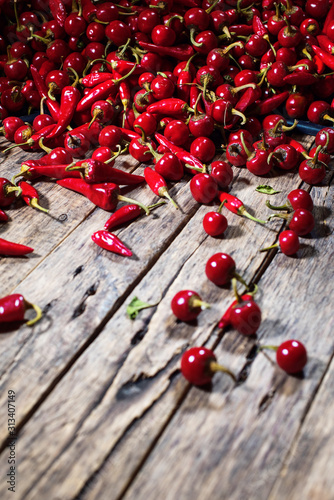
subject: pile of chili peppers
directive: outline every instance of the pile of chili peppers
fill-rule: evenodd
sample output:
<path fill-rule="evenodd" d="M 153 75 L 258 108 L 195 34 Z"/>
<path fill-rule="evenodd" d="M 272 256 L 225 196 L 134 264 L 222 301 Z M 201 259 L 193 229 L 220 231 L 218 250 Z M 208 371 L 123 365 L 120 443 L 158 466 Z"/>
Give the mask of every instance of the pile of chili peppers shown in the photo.
<path fill-rule="evenodd" d="M 220 197 L 228 210 L 247 216 L 242 203 L 235 196 L 232 203 L 223 196 L 234 178 L 231 166 L 247 169 L 256 176 L 266 176 L 274 168 L 298 172 L 301 179 L 311 185 L 321 183 L 334 150 L 333 130 L 330 125 L 334 120 L 334 3 L 329 0 L 285 0 L 277 4 L 274 0 L 147 0 L 142 2 L 90 0 L 0 0 L 0 130 L 11 145 L 1 153 L 17 146 L 27 152 L 27 158 L 12 180 L 0 178 L 0 222 L 9 219 L 3 209 L 21 198 L 32 207 L 46 211 L 39 204 L 39 196 L 32 183 L 44 177 L 55 179 L 60 186 L 76 191 L 104 210 L 115 212 L 104 226 L 91 237 L 102 248 L 130 257 L 132 253 L 111 230 L 149 212 L 150 208 L 122 195 L 121 186 L 136 186 L 145 182 L 157 196 L 165 198 L 179 208 L 169 195 L 167 181 L 175 182 L 187 175 L 191 176 L 190 191 L 198 202 L 207 204 Z M 285 116 L 291 119 L 305 119 L 324 126 L 316 138 L 317 147 L 307 153 L 301 145 L 287 134 L 296 124 L 288 126 Z M 146 165 L 143 177 L 114 168 L 115 159 L 126 152 Z M 25 255 L 33 249 L 1 239 L 0 255 Z M 225 151 L 227 161 L 213 161 L 218 147 Z M 46 152 L 42 158 L 35 159 L 30 152 Z M 28 123 L 19 116 L 26 115 L 33 117 Z M 116 210 L 119 201 L 130 203 Z"/>

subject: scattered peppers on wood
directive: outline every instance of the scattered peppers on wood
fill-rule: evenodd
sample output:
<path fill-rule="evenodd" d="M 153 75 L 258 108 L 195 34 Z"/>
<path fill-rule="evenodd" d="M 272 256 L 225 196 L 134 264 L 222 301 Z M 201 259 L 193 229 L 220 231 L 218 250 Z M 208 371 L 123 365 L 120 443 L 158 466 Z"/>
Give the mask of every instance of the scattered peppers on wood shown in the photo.
<path fill-rule="evenodd" d="M 30 309 L 34 309 L 36 313 L 36 316 L 30 320 L 25 323 L 29 326 L 33 326 L 42 316 L 42 312 L 40 307 L 27 301 L 21 294 L 12 294 L 7 296 L 0 298 L 0 323 L 7 323 L 12 322 L 23 321 L 25 314 L 26 310 Z"/>

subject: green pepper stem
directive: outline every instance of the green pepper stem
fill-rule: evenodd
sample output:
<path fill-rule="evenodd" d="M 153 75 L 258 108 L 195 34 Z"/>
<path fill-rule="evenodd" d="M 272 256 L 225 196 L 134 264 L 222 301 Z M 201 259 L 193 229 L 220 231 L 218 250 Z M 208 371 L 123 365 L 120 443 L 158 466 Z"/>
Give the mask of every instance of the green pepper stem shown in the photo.
<path fill-rule="evenodd" d="M 168 192 L 167 187 L 164 187 L 164 186 L 159 189 L 159 196 L 161 196 L 167 198 L 173 205 L 176 209 L 179 209 L 178 205 L 176 203 L 172 198 Z"/>
<path fill-rule="evenodd" d="M 119 201 L 123 201 L 128 203 L 135 204 L 139 206 L 144 210 L 147 215 L 149 215 L 149 209 L 147 206 L 140 202 L 124 196 L 122 195 L 118 195 L 117 197 Z"/>
<path fill-rule="evenodd" d="M 230 370 L 214 361 L 211 361 L 209 365 L 209 368 L 210 372 L 214 373 L 218 371 L 225 373 L 228 375 L 236 382 L 236 377 L 233 372 L 230 371 Z"/>
<path fill-rule="evenodd" d="M 35 304 L 33 304 L 29 302 L 24 299 L 24 301 L 26 309 L 34 309 L 36 313 L 36 316 L 27 322 L 26 325 L 31 326 L 33 326 L 42 316 L 42 311 L 40 307 Z"/>

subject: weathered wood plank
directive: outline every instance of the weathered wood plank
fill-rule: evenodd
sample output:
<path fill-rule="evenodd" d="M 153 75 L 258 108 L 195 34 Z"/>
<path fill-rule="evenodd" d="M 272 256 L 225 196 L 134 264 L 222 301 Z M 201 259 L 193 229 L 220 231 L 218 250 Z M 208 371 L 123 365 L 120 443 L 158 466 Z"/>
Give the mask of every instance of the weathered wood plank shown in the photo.
<path fill-rule="evenodd" d="M 143 312 L 144 324 L 135 322 L 133 331 L 124 317 L 125 306 L 121 307 L 99 336 L 58 385 L 23 430 L 20 438 L 24 453 L 20 467 L 21 479 L 25 485 L 24 498 L 39 498 L 55 484 L 62 499 L 71 498 L 79 492 L 89 477 L 98 469 L 129 426 L 139 418 L 161 397 L 171 384 L 170 377 L 178 366 L 178 356 L 189 344 L 206 342 L 222 312 L 231 299 L 231 292 L 226 288 L 219 289 L 205 278 L 204 270 L 206 259 L 216 251 L 226 251 L 236 257 L 237 269 L 249 279 L 256 271 L 264 257 L 255 251 L 264 244 L 272 233 L 269 229 L 229 214 L 232 225 L 229 235 L 221 240 L 205 238 L 203 242 L 196 240 L 202 232 L 201 220 L 208 207 L 201 207 L 191 219 L 174 243 L 162 256 L 134 291 L 141 299 L 155 301 L 161 289 L 166 294 L 156 310 Z M 177 324 L 171 316 L 169 306 L 172 295 L 181 288 L 190 287 L 195 285 L 205 300 L 212 301 L 216 305 L 200 317 L 197 325 Z M 237 371 L 241 370 L 245 361 L 243 355 L 248 345 L 247 340 L 228 336 L 227 364 Z M 243 179 L 238 178 L 240 197 L 251 201 L 254 208 L 263 210 L 264 196 L 254 192 L 254 178 L 242 171 Z M 272 178 L 269 182 L 275 187 L 281 187 L 287 191 L 296 184 L 293 174 L 282 177 Z M 49 455 L 35 443 L 44 441 L 51 432 L 56 446 Z M 66 324 L 59 333 L 59 342 L 64 342 L 73 335 Z M 68 416 L 74 400 L 80 412 L 68 421 Z M 139 339 L 143 333 L 145 338 L 136 346 L 131 349 L 131 339 Z M 231 382 L 222 376 L 221 382 L 226 390 L 230 390 Z M 129 477 L 120 477 L 119 490 L 127 483 Z M 147 450 L 138 450 L 138 464 Z M 90 450 L 88 455 L 83 451 L 90 442 Z M 163 422 L 167 412 L 164 406 L 163 418 L 156 421 Z M 30 398 L 28 391 L 24 388 L 24 398 Z M 102 306 L 93 297 L 94 304 L 98 308 Z M 93 319 L 87 314 L 86 326 Z M 36 466 L 31 472 L 31 459 Z M 171 406 L 169 416 L 175 410 Z M 39 347 L 40 354 L 46 350 Z M 146 290 L 145 296 L 139 293 Z M 77 333 L 81 326 L 79 321 Z M 182 383 L 181 392 L 185 389 Z"/>

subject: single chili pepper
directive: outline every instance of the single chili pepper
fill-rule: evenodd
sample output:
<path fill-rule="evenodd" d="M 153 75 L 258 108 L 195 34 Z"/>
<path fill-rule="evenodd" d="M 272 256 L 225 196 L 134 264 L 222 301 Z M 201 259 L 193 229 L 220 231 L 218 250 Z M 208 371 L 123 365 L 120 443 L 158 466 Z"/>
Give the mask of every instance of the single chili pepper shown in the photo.
<path fill-rule="evenodd" d="M 64 27 L 65 21 L 67 17 L 67 13 L 64 5 L 62 1 L 60 0 L 49 0 L 48 4 L 51 11 L 52 16 L 57 22 L 61 27 Z"/>
<path fill-rule="evenodd" d="M 91 237 L 94 243 L 95 243 L 102 248 L 111 252 L 125 256 L 132 256 L 132 253 L 123 243 L 117 236 L 105 230 L 99 230 L 94 233 Z"/>
<path fill-rule="evenodd" d="M 143 215 L 143 211 L 141 207 L 135 204 L 130 204 L 132 205 L 127 205 L 123 206 L 116 211 L 107 221 L 104 226 L 105 230 L 109 231 L 135 219 L 142 215 Z M 166 202 L 161 200 L 161 202 L 151 205 L 146 208 L 150 209 L 160 206 Z"/>
<path fill-rule="evenodd" d="M 79 171 L 82 177 L 87 183 L 92 184 L 111 182 L 120 185 L 136 185 L 146 181 L 143 176 L 131 174 L 113 167 L 111 165 L 98 160 L 88 159 L 77 162 L 74 166 L 70 166 L 66 169 L 69 171 Z"/>
<path fill-rule="evenodd" d="M 196 158 L 187 151 L 177 146 L 172 143 L 165 137 L 158 133 L 156 133 L 155 136 L 156 140 L 163 146 L 167 148 L 179 158 L 181 162 L 190 168 L 197 171 L 201 172 L 205 172 L 204 166 L 201 161 Z"/>
<path fill-rule="evenodd" d="M 79 80 L 80 83 L 87 88 L 92 88 L 96 86 L 97 85 L 110 80 L 113 78 L 112 74 L 109 72 L 96 72 L 86 75 Z"/>
<path fill-rule="evenodd" d="M 0 207 L 7 207 L 12 204 L 21 193 L 21 189 L 17 186 L 16 186 L 7 179 L 2 177 L 0 177 Z"/>
<path fill-rule="evenodd" d="M 266 27 L 264 25 L 262 21 L 259 16 L 255 15 L 253 15 L 252 22 L 253 33 L 263 37 L 266 35 L 268 35 L 268 31 Z"/>
<path fill-rule="evenodd" d="M 219 197 L 221 202 L 224 202 L 224 207 L 225 207 L 230 211 L 235 214 L 246 217 L 256 222 L 258 222 L 262 224 L 266 224 L 267 221 L 260 220 L 255 218 L 247 212 L 244 206 L 242 201 L 236 197 L 228 193 L 222 192 L 221 192 Z"/>
<path fill-rule="evenodd" d="M 312 48 L 316 55 L 322 60 L 325 65 L 333 71 L 334 71 L 334 55 L 331 55 L 327 52 L 319 47 L 312 45 Z"/>
<path fill-rule="evenodd" d="M 305 71 L 296 71 L 294 72 L 289 74 L 284 77 L 283 80 L 286 83 L 292 85 L 300 85 L 305 86 L 314 84 L 317 80 L 317 76 L 311 73 L 309 73 Z"/>
<path fill-rule="evenodd" d="M 77 134 L 83 134 L 86 139 L 94 146 L 99 144 L 99 135 L 102 129 L 103 129 L 103 125 L 100 123 L 96 121 L 95 120 L 92 124 L 86 123 L 77 127 L 73 129 L 69 132 L 66 134 L 69 135 L 70 134 L 74 136 Z"/>
<path fill-rule="evenodd" d="M 225 312 L 221 318 L 218 324 L 218 327 L 222 329 L 225 328 L 231 324 L 230 320 L 231 312 L 233 308 L 238 302 L 239 301 L 235 300 L 230 305 Z M 241 301 L 244 301 L 253 300 L 253 295 L 249 294 L 246 294 L 241 296 Z"/>
<path fill-rule="evenodd" d="M 158 173 L 151 168 L 147 166 L 144 170 L 144 175 L 147 183 L 150 188 L 153 192 L 155 194 L 160 197 L 164 197 L 168 199 L 174 206 L 174 207 L 178 209 L 178 206 L 168 193 L 167 184 L 164 178 Z"/>
<path fill-rule="evenodd" d="M 176 98 L 170 98 L 164 99 L 158 101 L 151 104 L 147 107 L 146 111 L 150 113 L 158 113 L 164 115 L 171 116 L 175 116 L 182 115 L 186 112 L 191 109 L 188 104 L 184 101 L 180 99 Z"/>
<path fill-rule="evenodd" d="M 178 75 L 177 86 L 177 97 L 189 103 L 190 91 L 190 85 L 189 85 L 192 81 L 192 72 L 190 66 L 192 60 L 197 54 L 197 53 L 190 57 L 185 66 Z M 195 106 L 196 99 L 194 103 Z"/>
<path fill-rule="evenodd" d="M 325 35 L 318 35 L 317 38 L 320 48 L 332 55 L 334 54 L 334 42 L 333 42 Z"/>
<path fill-rule="evenodd" d="M 273 111 L 282 104 L 284 103 L 289 96 L 289 93 L 290 92 L 286 91 L 279 94 L 276 94 L 273 96 L 256 104 L 255 108 L 252 110 L 255 114 L 262 115 L 266 115 L 272 112 Z"/>
<path fill-rule="evenodd" d="M 21 177 L 31 180 L 43 176 L 60 180 L 66 178 L 75 178 L 80 179 L 81 177 L 80 173 L 76 171 L 72 172 L 67 170 L 68 164 L 50 165 L 37 164 L 35 165 L 28 164 L 28 162 L 24 162 L 21 166 L 20 172 L 14 176 L 12 180 Z"/>
<path fill-rule="evenodd" d="M 61 186 L 70 189 L 84 195 L 93 203 L 97 206 L 107 211 L 112 211 L 116 208 L 118 201 L 122 201 L 137 204 L 148 214 L 149 212 L 148 208 L 140 202 L 131 199 L 119 194 L 120 190 L 119 186 L 113 183 L 88 184 L 84 179 L 66 178 L 56 182 Z"/>
<path fill-rule="evenodd" d="M 129 106 L 131 99 L 131 91 L 130 86 L 126 80 L 124 80 L 120 82 L 119 87 L 119 96 L 121 100 L 123 106 L 124 112 L 126 112 Z M 115 71 L 114 72 L 114 77 L 119 80 L 122 76 L 121 74 Z"/>
<path fill-rule="evenodd" d="M 253 29 L 252 25 L 239 24 L 237 25 L 230 25 L 229 28 L 230 33 L 232 36 L 236 36 L 237 38 L 241 36 L 245 36 L 247 37 L 253 34 Z"/>
<path fill-rule="evenodd" d="M 139 40 L 139 44 L 143 49 L 157 54 L 161 56 L 169 56 L 181 61 L 186 61 L 194 54 L 194 50 L 190 44 L 184 44 L 176 45 L 168 47 L 155 45 L 151 43 Z"/>
<path fill-rule="evenodd" d="M 4 222 L 8 221 L 8 216 L 4 211 L 0 209 L 0 222 Z"/>
<path fill-rule="evenodd" d="M 327 34 L 327 31 L 328 27 L 334 19 L 334 5 L 333 2 L 328 12 L 323 25 L 323 33 Z"/>
<path fill-rule="evenodd" d="M 130 141 L 133 139 L 137 139 L 141 138 L 141 135 L 136 132 L 129 129 L 124 128 L 120 127 L 120 128 L 122 135 L 122 139 L 125 139 L 126 141 Z"/>
<path fill-rule="evenodd" d="M 313 56 L 313 61 L 316 67 L 317 74 L 321 75 L 325 72 L 326 68 L 326 67 L 323 61 L 315 54 Z M 334 54 L 334 49 L 333 52 Z"/>
<path fill-rule="evenodd" d="M 22 182 L 19 182 L 19 186 L 22 190 L 22 191 L 21 195 L 26 204 L 32 207 L 42 211 L 48 214 L 48 210 L 40 206 L 38 202 L 39 202 L 39 196 L 37 190 L 30 184 L 24 181 L 20 181 Z"/>
<path fill-rule="evenodd" d="M 60 112 L 60 116 L 58 121 L 56 125 L 53 129 L 51 133 L 47 137 L 47 139 L 55 138 L 61 135 L 66 129 L 72 120 L 78 104 L 81 98 L 81 94 L 79 90 L 75 87 L 71 86 L 67 86 L 63 88 L 61 96 Z"/>
<path fill-rule="evenodd" d="M 29 326 L 33 325 L 42 317 L 42 312 L 40 308 L 36 305 L 29 302 L 20 294 L 13 294 L 0 298 L 0 323 L 6 323 L 11 322 L 20 321 L 24 320 L 25 311 L 29 309 L 34 309 L 36 313 L 36 317 L 30 320 L 25 323 Z"/>
<path fill-rule="evenodd" d="M 307 150 L 305 148 L 301 143 L 296 140 L 289 137 L 287 137 L 287 140 L 289 144 L 301 154 L 307 154 Z"/>
<path fill-rule="evenodd" d="M 60 114 L 60 107 L 57 101 L 53 101 L 48 95 L 48 89 L 44 81 L 39 73 L 37 69 L 34 65 L 30 65 L 31 74 L 37 90 L 40 96 L 45 102 L 51 115 L 55 121 L 58 121 Z"/>
<path fill-rule="evenodd" d="M 20 244 L 16 243 L 0 238 L 0 255 L 13 256 L 21 256 L 25 255 L 34 251 L 34 249 L 30 247 Z"/>

